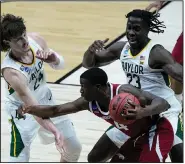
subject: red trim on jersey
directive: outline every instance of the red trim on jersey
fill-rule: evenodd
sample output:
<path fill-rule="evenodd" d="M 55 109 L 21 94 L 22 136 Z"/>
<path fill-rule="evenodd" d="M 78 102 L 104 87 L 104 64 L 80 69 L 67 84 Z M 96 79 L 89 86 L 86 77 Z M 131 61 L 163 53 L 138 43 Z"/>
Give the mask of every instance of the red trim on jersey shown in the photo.
<path fill-rule="evenodd" d="M 181 64 L 183 64 L 183 32 L 182 32 L 178 39 L 177 40 L 177 41 L 174 48 L 172 52 L 172 55 L 175 61 Z"/>
<path fill-rule="evenodd" d="M 112 85 L 113 97 L 117 95 L 116 90 L 117 92 L 117 88 L 121 85 L 119 84 L 110 84 Z"/>

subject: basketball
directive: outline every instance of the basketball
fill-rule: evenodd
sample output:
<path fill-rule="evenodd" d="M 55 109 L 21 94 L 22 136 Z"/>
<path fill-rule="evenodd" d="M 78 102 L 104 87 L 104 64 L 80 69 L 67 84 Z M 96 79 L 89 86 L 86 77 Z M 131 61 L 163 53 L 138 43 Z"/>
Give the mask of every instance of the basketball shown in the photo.
<path fill-rule="evenodd" d="M 133 109 L 133 108 L 129 103 L 128 105 L 128 100 L 130 100 L 134 103 L 138 105 L 140 105 L 140 103 L 138 99 L 133 95 L 129 93 L 123 93 L 119 94 L 113 97 L 113 98 L 110 102 L 109 107 L 109 111 L 110 115 L 114 121 L 118 122 L 119 124 L 123 124 L 127 125 L 132 123 L 136 121 L 134 120 L 124 120 L 124 119 L 121 115 L 122 113 L 126 114 L 127 113 L 127 109 Z"/>

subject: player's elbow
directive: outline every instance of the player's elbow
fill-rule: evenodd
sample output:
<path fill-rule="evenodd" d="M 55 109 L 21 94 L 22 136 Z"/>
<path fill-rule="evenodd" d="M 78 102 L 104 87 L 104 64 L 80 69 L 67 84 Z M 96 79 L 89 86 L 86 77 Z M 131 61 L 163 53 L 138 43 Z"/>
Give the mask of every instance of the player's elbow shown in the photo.
<path fill-rule="evenodd" d="M 84 59 L 83 58 L 82 65 L 83 67 L 87 69 L 93 68 L 94 67 L 94 63 L 91 62 L 91 63 L 87 61 Z"/>
<path fill-rule="evenodd" d="M 89 69 L 95 66 L 95 58 L 93 54 L 89 53 L 89 51 L 86 51 L 83 58 L 82 62 L 82 66 L 87 69 Z"/>
<path fill-rule="evenodd" d="M 167 111 L 170 107 L 170 104 L 164 99 L 160 98 L 161 99 L 158 99 L 160 106 L 159 111 L 160 109 L 160 113 L 161 112 Z"/>

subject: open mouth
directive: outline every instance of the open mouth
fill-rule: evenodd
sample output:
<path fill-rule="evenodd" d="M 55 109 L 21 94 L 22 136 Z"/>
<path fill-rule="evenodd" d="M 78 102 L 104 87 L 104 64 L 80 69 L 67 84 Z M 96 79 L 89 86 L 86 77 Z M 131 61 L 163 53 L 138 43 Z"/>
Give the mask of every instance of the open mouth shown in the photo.
<path fill-rule="evenodd" d="M 135 38 L 129 38 L 129 43 L 133 44 L 137 42 Z"/>

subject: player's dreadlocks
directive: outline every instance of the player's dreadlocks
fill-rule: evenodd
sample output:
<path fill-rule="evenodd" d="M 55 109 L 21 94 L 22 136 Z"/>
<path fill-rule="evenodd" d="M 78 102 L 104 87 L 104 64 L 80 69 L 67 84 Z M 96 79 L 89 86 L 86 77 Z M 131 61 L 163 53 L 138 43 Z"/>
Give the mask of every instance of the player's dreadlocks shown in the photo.
<path fill-rule="evenodd" d="M 126 18 L 132 17 L 131 16 L 140 18 L 147 23 L 149 27 L 149 31 L 156 33 L 162 33 L 165 31 L 160 28 L 166 28 L 166 26 L 162 23 L 164 23 L 163 21 L 159 21 L 158 18 L 159 16 L 160 18 L 160 14 L 158 13 L 154 13 L 143 10 L 142 10 L 136 9 L 138 10 L 133 10 L 133 11 L 128 13 L 126 16 Z"/>
<path fill-rule="evenodd" d="M 2 15 L 1 18 L 1 28 L 0 26 L 1 34 L 1 43 L 0 45 L 1 51 L 6 51 L 10 49 L 9 45 L 4 42 L 4 40 L 9 41 L 11 40 L 9 39 L 15 38 L 23 34 L 23 33 L 26 29 L 23 18 L 21 17 L 17 17 L 11 14 L 5 14 L 7 15 Z"/>

